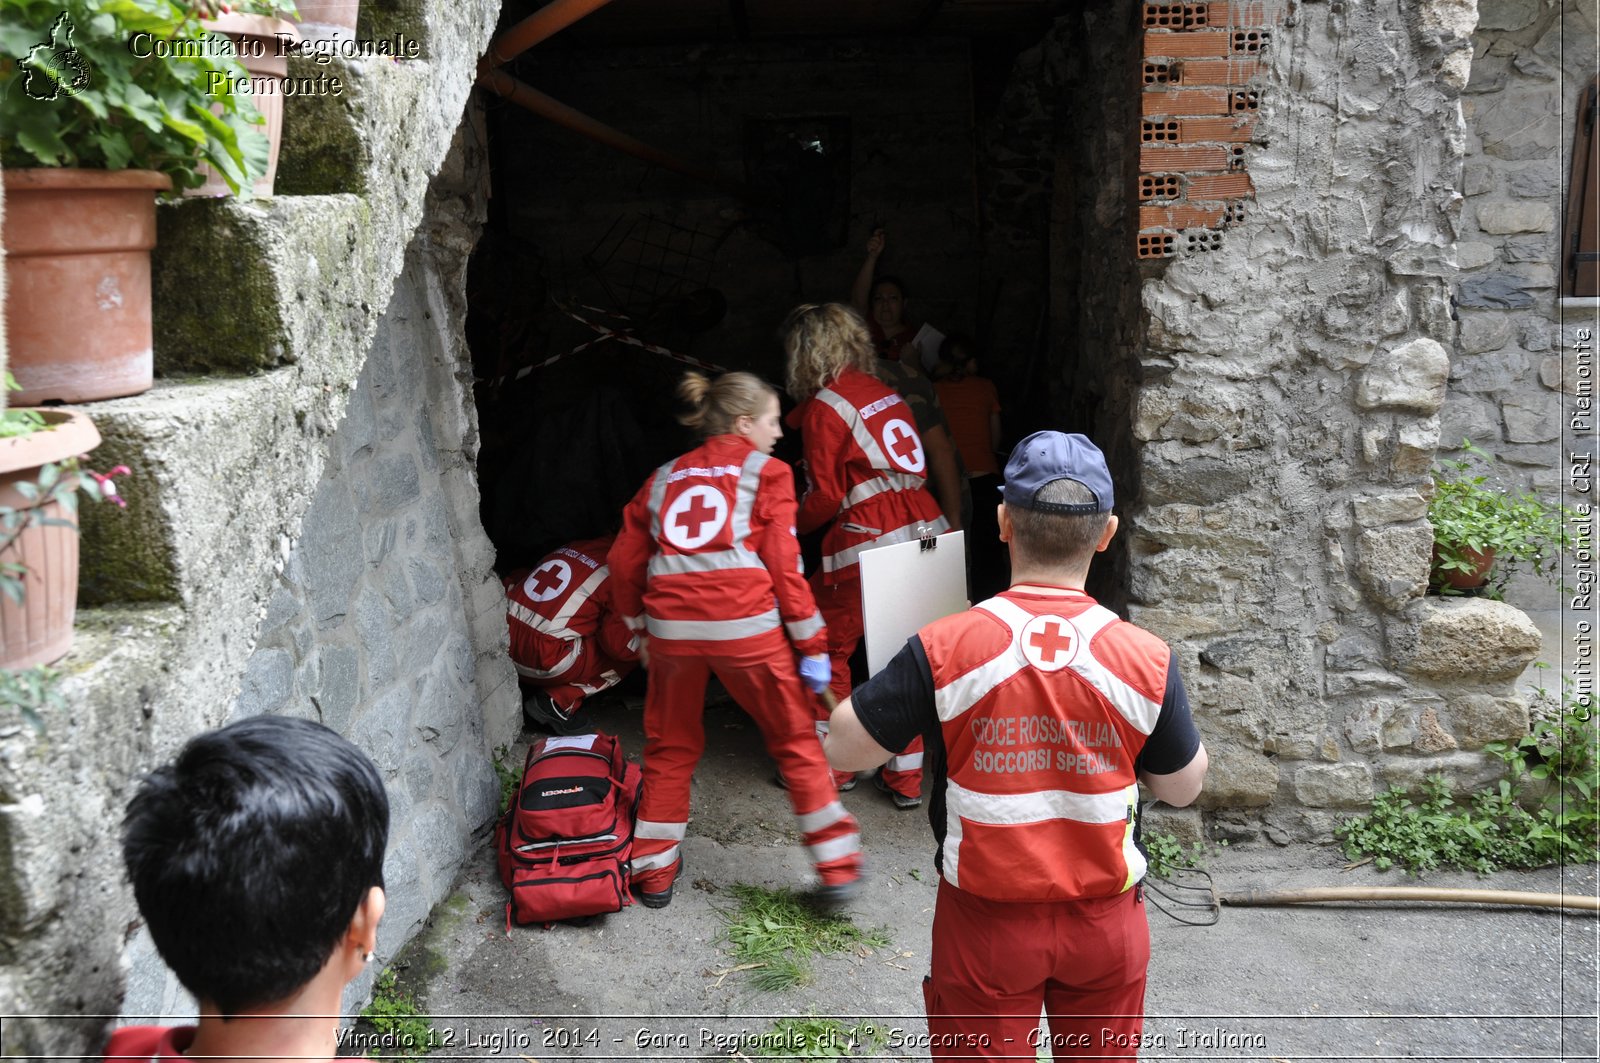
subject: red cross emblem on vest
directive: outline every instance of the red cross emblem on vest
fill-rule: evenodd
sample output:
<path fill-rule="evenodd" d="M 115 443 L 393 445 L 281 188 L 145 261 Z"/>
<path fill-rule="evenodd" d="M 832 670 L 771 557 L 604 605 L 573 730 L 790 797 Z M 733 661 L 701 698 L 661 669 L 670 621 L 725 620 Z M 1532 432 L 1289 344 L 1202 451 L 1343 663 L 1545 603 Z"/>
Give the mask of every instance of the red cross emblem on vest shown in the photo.
<path fill-rule="evenodd" d="M 1076 656 L 1079 640 L 1076 631 L 1066 619 L 1057 615 L 1047 614 L 1032 618 L 1023 629 L 1020 641 L 1022 651 L 1029 664 L 1043 671 L 1052 672 L 1067 667 Z"/>
<path fill-rule="evenodd" d="M 919 437 L 914 428 L 904 420 L 896 418 L 887 422 L 883 430 L 883 439 L 887 454 L 893 463 L 908 472 L 921 473 L 926 465 L 924 451 Z"/>
<path fill-rule="evenodd" d="M 524 582 L 523 591 L 532 602 L 545 602 L 562 594 L 571 582 L 572 570 L 568 563 L 559 559 L 554 559 L 545 563 L 531 573 Z"/>
<path fill-rule="evenodd" d="M 704 485 L 697 485 L 686 490 L 669 505 L 663 519 L 663 533 L 668 542 L 679 549 L 694 549 L 711 541 L 721 530 L 727 519 L 729 506 L 726 497 L 717 489 Z"/>

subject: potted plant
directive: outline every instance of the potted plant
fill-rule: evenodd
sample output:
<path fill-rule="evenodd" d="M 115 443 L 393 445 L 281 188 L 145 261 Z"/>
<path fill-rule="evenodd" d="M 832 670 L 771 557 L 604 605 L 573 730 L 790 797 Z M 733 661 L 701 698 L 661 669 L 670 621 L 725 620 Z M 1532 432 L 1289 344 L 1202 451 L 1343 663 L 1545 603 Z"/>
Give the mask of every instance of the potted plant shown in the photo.
<path fill-rule="evenodd" d="M 272 195 L 281 142 L 288 55 L 300 40 L 300 32 L 292 19 L 298 14 L 292 0 L 235 0 L 226 4 L 209 1 L 197 5 L 205 30 L 225 36 L 251 80 L 249 99 L 263 119 L 262 130 L 267 136 L 268 151 L 265 169 L 253 182 L 254 195 L 268 197 Z M 187 196 L 225 196 L 235 191 L 224 175 L 207 166 L 203 168 L 204 183 L 184 191 Z"/>
<path fill-rule="evenodd" d="M 9 409 L 0 414 L 0 669 L 21 669 L 58 660 L 71 647 L 78 575 L 77 491 L 122 505 L 112 477 L 128 473 L 121 465 L 104 474 L 82 467 L 81 457 L 101 442 L 93 422 L 81 412 L 55 407 L 43 409 Z"/>
<path fill-rule="evenodd" d="M 1499 600 L 1512 575 L 1525 562 L 1536 575 L 1554 579 L 1558 569 L 1560 549 L 1568 543 L 1567 520 L 1571 514 L 1565 507 L 1549 505 L 1530 492 L 1509 490 L 1494 483 L 1488 470 L 1492 456 L 1463 439 L 1460 457 L 1440 462 L 1433 471 L 1434 492 L 1428 508 L 1428 518 L 1435 532 L 1430 584 L 1440 594 L 1476 593 Z"/>
<path fill-rule="evenodd" d="M 201 185 L 203 163 L 218 171 L 229 189 L 245 188 L 267 169 L 268 153 L 259 115 L 246 94 L 235 91 L 246 75 L 226 45 L 206 32 L 189 6 L 169 0 L 0 0 L 0 129 L 0 165 L 5 169 L 7 280 L 6 318 L 11 366 L 22 386 L 18 403 L 77 402 L 135 394 L 152 384 L 149 255 L 155 236 L 154 194 Z"/>

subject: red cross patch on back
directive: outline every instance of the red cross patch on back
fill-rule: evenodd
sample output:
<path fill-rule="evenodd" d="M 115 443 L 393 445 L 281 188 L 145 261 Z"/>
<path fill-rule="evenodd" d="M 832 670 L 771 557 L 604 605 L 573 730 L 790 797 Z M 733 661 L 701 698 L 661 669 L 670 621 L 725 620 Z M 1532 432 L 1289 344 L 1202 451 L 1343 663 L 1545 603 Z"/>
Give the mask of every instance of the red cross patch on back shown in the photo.
<path fill-rule="evenodd" d="M 1023 654 L 1030 665 L 1046 672 L 1054 672 L 1068 666 L 1076 656 L 1080 640 L 1069 622 L 1060 615 L 1046 614 L 1032 618 L 1023 629 L 1019 644 Z"/>

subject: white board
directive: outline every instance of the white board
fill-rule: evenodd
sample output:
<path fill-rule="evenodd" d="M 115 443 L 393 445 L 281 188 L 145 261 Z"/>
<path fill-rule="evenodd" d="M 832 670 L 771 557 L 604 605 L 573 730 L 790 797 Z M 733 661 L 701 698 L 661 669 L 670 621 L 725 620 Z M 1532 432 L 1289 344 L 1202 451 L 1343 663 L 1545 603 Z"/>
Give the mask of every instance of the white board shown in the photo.
<path fill-rule="evenodd" d="M 964 531 L 944 533 L 933 540 L 934 548 L 925 550 L 920 540 L 871 549 L 860 554 L 864 629 L 869 673 L 875 675 L 898 653 L 907 639 L 927 623 L 967 608 Z"/>

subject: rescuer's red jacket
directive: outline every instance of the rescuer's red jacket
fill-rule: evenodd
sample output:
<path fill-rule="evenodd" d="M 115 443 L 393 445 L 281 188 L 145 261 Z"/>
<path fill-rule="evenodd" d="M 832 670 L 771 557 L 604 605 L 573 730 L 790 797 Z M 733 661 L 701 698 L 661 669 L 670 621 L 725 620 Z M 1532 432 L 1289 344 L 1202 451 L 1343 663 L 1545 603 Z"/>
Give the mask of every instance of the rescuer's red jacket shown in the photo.
<path fill-rule="evenodd" d="M 858 557 L 862 550 L 916 539 L 921 528 L 934 535 L 949 529 L 936 501 L 926 489 L 927 460 L 911 409 L 896 391 L 874 377 L 848 369 L 803 404 L 798 411 L 810 489 L 801 503 L 797 525 L 805 533 L 832 522 L 823 538 L 822 582 L 829 584 L 859 579 Z"/>
<path fill-rule="evenodd" d="M 521 674 L 537 679 L 561 677 L 579 658 L 579 641 L 594 638 L 602 655 L 616 661 L 637 660 L 637 640 L 612 607 L 607 556 L 615 536 L 569 543 L 545 556 L 531 569 L 512 572 L 502 581 L 506 591 L 511 656 Z"/>
<path fill-rule="evenodd" d="M 795 532 L 796 506 L 791 468 L 780 460 L 764 455 L 742 436 L 723 433 L 654 472 L 624 510 L 622 530 L 609 554 L 615 607 L 633 629 L 647 629 L 652 651 L 721 653 L 740 648 L 736 644 L 783 628 L 798 654 L 811 655 L 826 652 L 825 627 L 804 577 Z"/>

